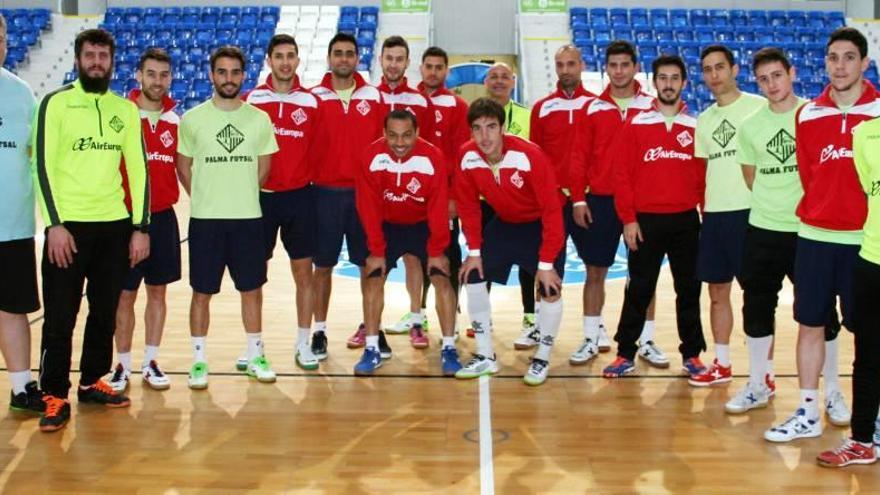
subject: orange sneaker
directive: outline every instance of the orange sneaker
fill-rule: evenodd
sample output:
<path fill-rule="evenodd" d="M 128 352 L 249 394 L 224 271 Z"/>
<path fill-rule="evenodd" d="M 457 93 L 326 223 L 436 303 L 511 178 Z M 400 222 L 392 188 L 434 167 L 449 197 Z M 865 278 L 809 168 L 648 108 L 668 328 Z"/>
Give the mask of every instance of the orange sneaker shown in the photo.
<path fill-rule="evenodd" d="M 39 422 L 39 427 L 42 432 L 53 432 L 62 429 L 69 421 L 71 413 L 70 404 L 68 400 L 46 394 L 43 399 L 46 405 L 46 409 Z"/>
<path fill-rule="evenodd" d="M 113 408 L 129 407 L 131 403 L 130 399 L 126 396 L 113 390 L 107 383 L 100 379 L 92 385 L 84 389 L 81 385 L 77 391 L 78 401 L 81 403 L 90 403 L 101 404 Z"/>

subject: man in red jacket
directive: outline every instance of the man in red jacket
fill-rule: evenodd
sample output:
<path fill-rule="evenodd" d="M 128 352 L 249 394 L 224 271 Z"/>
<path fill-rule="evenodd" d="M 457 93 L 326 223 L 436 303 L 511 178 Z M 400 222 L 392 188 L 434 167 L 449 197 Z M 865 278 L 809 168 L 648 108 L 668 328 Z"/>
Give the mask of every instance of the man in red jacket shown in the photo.
<path fill-rule="evenodd" d="M 313 309 L 312 262 L 316 232 L 313 189 L 311 185 L 314 157 L 317 150 L 313 147 L 319 124 L 319 99 L 301 86 L 295 70 L 299 64 L 298 45 L 292 36 L 279 33 L 270 39 L 267 48 L 267 60 L 271 73 L 266 82 L 248 93 L 243 99 L 265 111 L 273 122 L 279 152 L 273 155 L 269 175 L 261 191 L 260 196 L 267 260 L 271 259 L 279 234 L 290 261 L 290 267 L 296 288 L 297 338 L 295 349 L 295 364 L 306 370 L 318 369 L 319 360 L 327 358 L 326 339 L 323 332 L 317 334 L 309 345 Z M 239 369 L 245 369 L 248 363 L 243 356 L 238 363 Z"/>
<path fill-rule="evenodd" d="M 504 133 L 505 114 L 503 106 L 489 98 L 480 98 L 472 103 L 467 114 L 473 137 L 460 151 L 456 160 L 455 180 L 456 198 L 463 229 L 469 249 L 468 256 L 460 271 L 461 280 L 467 282 L 468 308 L 476 338 L 477 350 L 472 360 L 455 374 L 457 378 L 472 378 L 497 373 L 498 367 L 492 344 L 491 311 L 487 281 L 506 284 L 512 265 L 536 277 L 542 297 L 538 323 L 541 333 L 541 341 L 523 380 L 528 385 L 541 385 L 547 378 L 551 350 L 559 330 L 563 307 L 561 296 L 565 257 L 562 200 L 552 166 L 539 147 L 521 138 Z M 497 214 L 482 229 L 480 195 Z"/>
<path fill-rule="evenodd" d="M 654 294 L 664 255 L 668 256 L 677 297 L 676 312 L 684 370 L 692 375 L 704 368 L 698 356 L 706 347 L 700 320 L 700 283 L 695 276 L 700 224 L 697 207 L 701 204 L 705 186 L 705 163 L 694 156 L 694 136 L 696 119 L 686 113 L 686 107 L 681 100 L 681 93 L 686 84 L 687 72 L 684 62 L 678 56 L 660 56 L 652 63 L 653 81 L 658 93 L 654 108 L 638 115 L 624 126 L 615 144 L 616 162 L 615 208 L 624 225 L 623 236 L 629 250 L 628 260 L 629 274 L 617 334 L 618 350 L 617 359 L 602 371 L 605 378 L 617 378 L 635 370 L 634 359 L 638 348 L 636 343 L 644 325 L 647 309 Z"/>
<path fill-rule="evenodd" d="M 176 170 L 178 116 L 174 111 L 175 103 L 168 95 L 172 79 L 171 70 L 171 57 L 161 48 L 150 48 L 141 55 L 136 75 L 141 87 L 132 91 L 128 97 L 138 105 L 141 114 L 142 132 L 146 148 L 149 174 L 151 222 L 150 229 L 150 256 L 131 269 L 125 280 L 117 308 L 115 338 L 118 360 L 109 383 L 115 391 L 122 392 L 128 387 L 132 368 L 131 352 L 135 319 L 134 306 L 141 281 L 145 283 L 147 298 L 145 313 L 145 350 L 141 369 L 143 381 L 153 389 L 162 390 L 170 388 L 170 380 L 158 365 L 158 354 L 163 332 L 166 313 L 166 286 L 181 278 L 181 258 L 178 222 L 173 206 L 180 199 Z M 122 174 L 127 207 L 132 208 L 126 174 Z"/>
<path fill-rule="evenodd" d="M 419 137 L 418 121 L 412 112 L 396 108 L 385 117 L 384 137 L 374 142 L 364 153 L 356 186 L 358 212 L 366 233 L 369 253 L 365 267 L 367 282 L 363 296 L 366 304 L 366 347 L 361 360 L 354 366 L 355 375 L 371 375 L 382 364 L 378 347 L 379 329 L 384 301 L 384 285 L 388 272 L 395 267 L 397 259 L 408 253 L 419 261 L 418 272 L 428 271 L 437 292 L 437 309 L 443 335 L 441 361 L 444 376 L 452 376 L 461 368 L 454 342 L 454 295 L 449 279 L 449 263 L 443 253 L 449 241 L 448 216 L 448 181 L 445 159 L 439 149 Z"/>
<path fill-rule="evenodd" d="M 826 348 L 825 329 L 839 298 L 843 325 L 850 328 L 852 321 L 852 275 L 863 235 L 862 229 L 867 216 L 867 201 L 858 179 L 853 160 L 852 137 L 854 127 L 860 123 L 880 116 L 880 94 L 862 75 L 869 65 L 867 40 L 858 30 L 845 26 L 832 33 L 826 47 L 826 69 L 831 83 L 821 95 L 800 108 L 796 116 L 796 153 L 799 173 L 804 193 L 796 211 L 800 219 L 795 264 L 795 293 L 794 316 L 799 325 L 797 356 L 800 403 L 791 418 L 765 432 L 765 440 L 777 442 L 820 436 L 822 432 L 818 394 L 818 385 L 823 366 L 837 368 L 836 344 Z M 849 426 L 850 414 L 839 387 L 829 387 L 827 372 L 824 408 L 831 424 Z"/>

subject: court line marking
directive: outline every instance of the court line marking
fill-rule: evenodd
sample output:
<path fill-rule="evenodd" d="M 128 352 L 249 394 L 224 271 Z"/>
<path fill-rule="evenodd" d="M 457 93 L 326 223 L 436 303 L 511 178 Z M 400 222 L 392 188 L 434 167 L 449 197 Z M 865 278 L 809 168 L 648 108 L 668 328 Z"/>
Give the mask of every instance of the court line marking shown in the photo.
<path fill-rule="evenodd" d="M 481 495 L 494 495 L 494 475 L 491 416 L 490 378 L 486 375 L 479 377 L 479 437 L 480 459 L 480 479 Z"/>

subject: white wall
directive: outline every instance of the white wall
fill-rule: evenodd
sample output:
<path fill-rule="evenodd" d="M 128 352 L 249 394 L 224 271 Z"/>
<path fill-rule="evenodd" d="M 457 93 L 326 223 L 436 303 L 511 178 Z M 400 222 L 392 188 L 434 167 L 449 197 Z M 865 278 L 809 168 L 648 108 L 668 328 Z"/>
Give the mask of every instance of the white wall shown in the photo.
<path fill-rule="evenodd" d="M 435 0 L 431 3 L 434 22 L 434 44 L 443 48 L 450 54 L 472 54 L 479 53 L 494 54 L 515 53 L 515 27 L 518 1 L 514 0 Z"/>

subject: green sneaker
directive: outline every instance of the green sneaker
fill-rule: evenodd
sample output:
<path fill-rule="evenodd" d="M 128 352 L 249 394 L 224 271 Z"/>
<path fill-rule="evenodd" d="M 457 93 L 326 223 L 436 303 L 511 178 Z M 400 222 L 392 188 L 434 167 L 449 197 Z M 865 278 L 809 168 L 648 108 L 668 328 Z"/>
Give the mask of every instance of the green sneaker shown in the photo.
<path fill-rule="evenodd" d="M 295 360 L 297 365 L 304 370 L 317 370 L 319 367 L 319 360 L 312 351 L 311 347 L 307 344 L 296 347 Z"/>
<path fill-rule="evenodd" d="M 385 332 L 389 334 L 403 334 L 408 333 L 412 326 L 414 320 L 417 316 L 417 314 L 410 312 L 408 312 L 396 323 L 394 325 L 384 328 Z"/>
<path fill-rule="evenodd" d="M 197 390 L 206 389 L 208 386 L 208 365 L 204 362 L 197 362 L 192 365 L 188 378 L 188 384 L 189 388 Z"/>
<path fill-rule="evenodd" d="M 256 378 L 259 382 L 266 383 L 272 383 L 276 381 L 276 373 L 271 369 L 270 364 L 264 356 L 260 356 L 253 359 L 249 362 L 247 372 L 248 376 Z"/>

